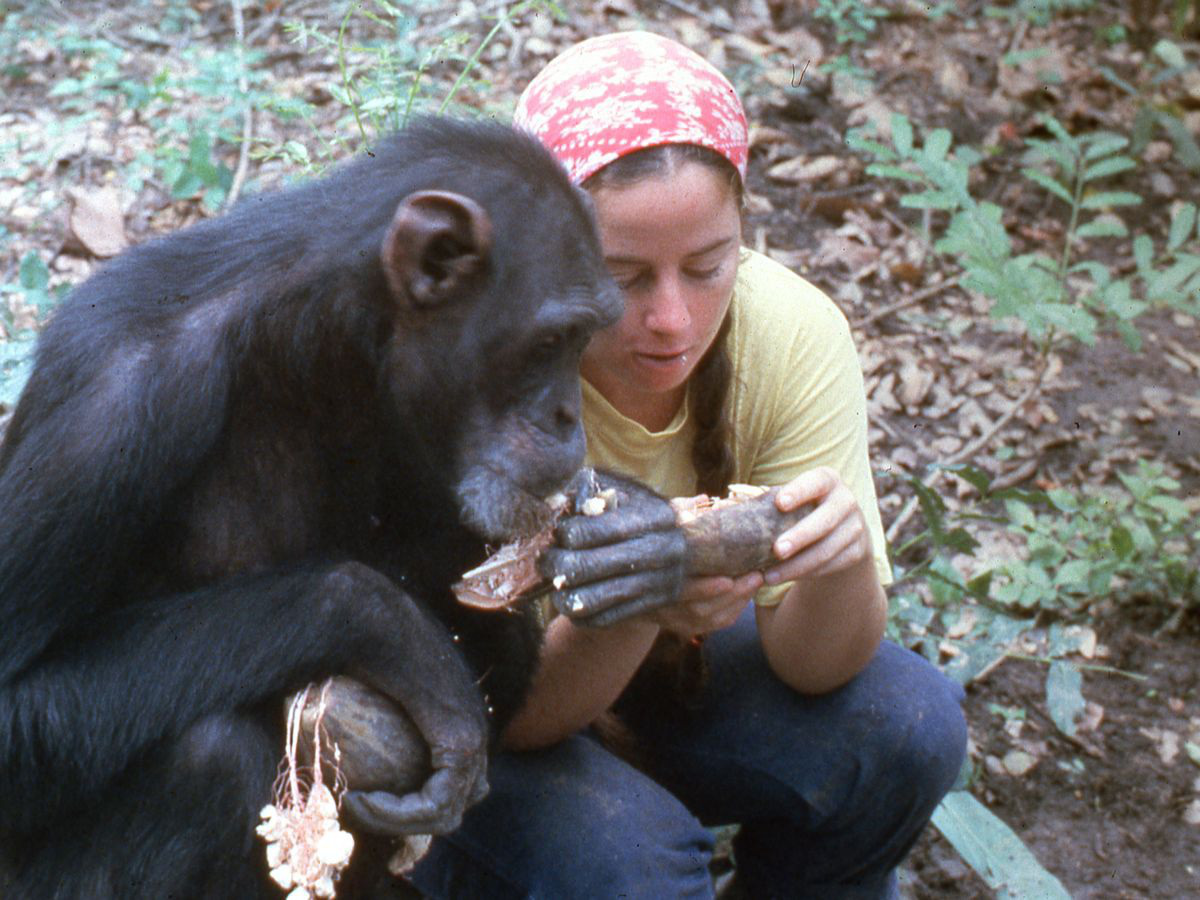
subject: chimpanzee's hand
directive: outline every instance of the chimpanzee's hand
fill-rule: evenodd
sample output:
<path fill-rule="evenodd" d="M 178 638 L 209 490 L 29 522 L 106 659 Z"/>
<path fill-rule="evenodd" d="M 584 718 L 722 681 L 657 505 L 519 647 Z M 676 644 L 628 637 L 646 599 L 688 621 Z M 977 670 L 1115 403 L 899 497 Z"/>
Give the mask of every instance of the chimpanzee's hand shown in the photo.
<path fill-rule="evenodd" d="M 354 823 L 367 831 L 388 835 L 449 833 L 457 828 L 466 809 L 485 795 L 489 725 L 486 710 L 474 676 L 458 646 L 424 606 L 390 580 L 359 564 L 347 564 L 346 593 L 355 597 L 357 613 L 366 617 L 366 627 L 356 629 L 362 638 L 345 673 L 390 701 L 383 708 L 397 710 L 387 717 L 361 715 L 359 725 L 375 733 L 372 746 L 382 738 L 390 745 L 376 755 L 425 757 L 419 745 L 427 745 L 429 766 L 389 778 L 385 776 L 350 785 L 343 802 Z M 412 728 L 404 727 L 404 717 L 411 719 Z"/>
<path fill-rule="evenodd" d="M 612 474 L 584 470 L 572 486 L 574 513 L 563 517 L 555 528 L 556 545 L 543 553 L 538 564 L 542 575 L 556 583 L 551 598 L 559 612 L 584 625 L 607 625 L 677 601 L 684 579 L 685 541 L 669 502 L 641 484 Z M 584 502 L 597 493 L 609 498 L 607 511 L 593 516 L 581 514 Z"/>

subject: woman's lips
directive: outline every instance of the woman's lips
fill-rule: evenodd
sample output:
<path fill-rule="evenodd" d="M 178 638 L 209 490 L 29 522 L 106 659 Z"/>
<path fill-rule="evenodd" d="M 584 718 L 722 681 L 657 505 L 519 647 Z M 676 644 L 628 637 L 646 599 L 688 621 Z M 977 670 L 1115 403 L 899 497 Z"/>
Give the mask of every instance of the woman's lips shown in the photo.
<path fill-rule="evenodd" d="M 688 357 L 686 351 L 664 353 L 660 352 L 635 352 L 634 357 L 642 365 L 652 369 L 661 370 L 677 369 L 686 365 Z"/>

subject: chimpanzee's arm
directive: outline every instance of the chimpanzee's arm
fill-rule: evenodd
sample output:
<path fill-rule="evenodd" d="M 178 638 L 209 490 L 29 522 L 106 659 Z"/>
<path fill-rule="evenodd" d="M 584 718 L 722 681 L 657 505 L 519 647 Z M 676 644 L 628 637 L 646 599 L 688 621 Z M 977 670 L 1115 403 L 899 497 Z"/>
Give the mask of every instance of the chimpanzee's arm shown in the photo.
<path fill-rule="evenodd" d="M 359 563 L 340 563 L 232 580 L 195 592 L 136 605 L 80 623 L 51 644 L 38 662 L 0 690 L 0 826 L 25 831 L 55 820 L 70 808 L 65 804 L 87 802 L 149 750 L 180 735 L 193 722 L 209 714 L 242 709 L 300 687 L 311 679 L 339 671 L 351 674 L 403 705 L 431 747 L 434 774 L 419 794 L 373 802 L 369 828 L 393 832 L 439 833 L 454 828 L 464 808 L 483 789 L 487 727 L 482 703 L 471 676 L 447 633 L 413 600 L 384 577 Z"/>
<path fill-rule="evenodd" d="M 136 573 L 129 566 L 177 493 L 186 487 L 226 426 L 231 388 L 248 353 L 232 351 L 219 318 L 238 305 L 227 301 L 192 315 L 207 320 L 181 339 L 106 333 L 85 311 L 113 300 L 107 289 L 88 284 L 74 300 L 86 309 L 60 313 L 17 411 L 0 460 L 0 519 L 5 525 L 0 564 L 0 826 L 23 829 L 53 820 L 67 804 L 93 797 L 159 741 L 169 741 L 205 714 L 245 707 L 331 673 L 351 673 L 403 705 L 432 747 L 435 772 L 420 800 L 410 802 L 390 827 L 425 832 L 446 830 L 481 783 L 486 732 L 481 700 L 464 664 L 445 633 L 392 582 L 357 564 L 287 569 L 133 603 L 122 593 Z"/>

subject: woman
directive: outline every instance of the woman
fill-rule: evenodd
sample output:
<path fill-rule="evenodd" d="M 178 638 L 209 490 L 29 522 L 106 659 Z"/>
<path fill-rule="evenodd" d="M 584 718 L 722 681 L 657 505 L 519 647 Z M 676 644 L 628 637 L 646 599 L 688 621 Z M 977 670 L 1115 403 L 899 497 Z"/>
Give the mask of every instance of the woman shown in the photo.
<path fill-rule="evenodd" d="M 593 339 L 582 361 L 588 452 L 593 465 L 634 476 L 666 496 L 722 492 L 731 481 L 782 485 L 779 507 L 817 506 L 774 542 L 778 563 L 762 573 L 687 579 L 672 602 L 599 627 L 561 615 L 552 620 L 532 695 L 506 730 L 490 771 L 491 793 L 451 836 L 437 840 L 410 880 L 434 897 L 677 897 L 710 895 L 711 824 L 741 823 L 735 846 L 738 884 L 749 897 L 884 897 L 896 894 L 894 870 L 955 778 L 966 748 L 959 689 L 916 655 L 882 641 L 890 574 L 868 460 L 862 378 L 846 320 L 822 293 L 786 269 L 741 247 L 740 210 L 748 150 L 746 119 L 734 89 L 714 68 L 680 44 L 646 33 L 621 33 L 585 41 L 551 62 L 520 97 L 516 119 L 558 157 L 594 200 L 606 261 L 627 302 L 622 320 Z M 677 703 L 647 662 L 652 649 L 700 637 L 707 671 Z M 588 728 L 616 703 L 637 746 L 637 768 L 615 755 Z"/>

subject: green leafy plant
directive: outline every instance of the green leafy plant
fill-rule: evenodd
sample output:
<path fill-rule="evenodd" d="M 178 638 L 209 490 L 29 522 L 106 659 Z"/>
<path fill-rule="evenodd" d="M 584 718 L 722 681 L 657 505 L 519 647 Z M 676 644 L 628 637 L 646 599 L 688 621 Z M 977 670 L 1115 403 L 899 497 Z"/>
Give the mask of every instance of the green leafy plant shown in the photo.
<path fill-rule="evenodd" d="M 879 21 L 889 15 L 888 11 L 863 0 L 818 0 L 813 16 L 831 23 L 834 29 L 836 41 L 840 44 L 866 42 L 874 32 Z"/>
<path fill-rule="evenodd" d="M 19 297 L 25 306 L 33 308 L 35 319 L 43 319 L 70 289 L 66 284 L 51 288 L 49 269 L 36 251 L 29 250 L 20 261 L 17 283 L 0 284 L 0 295 L 4 298 L 0 305 L 0 315 L 7 339 L 0 342 L 0 407 L 12 409 L 32 367 L 36 331 L 32 328 L 20 326 L 13 310 L 13 300 Z"/>
<path fill-rule="evenodd" d="M 477 113 L 475 109 L 455 107 L 457 96 L 467 87 L 486 88 L 486 83 L 476 80 L 479 59 L 499 33 L 530 12 L 542 11 L 560 19 L 566 15 L 553 0 L 523 0 L 502 7 L 489 31 L 472 46 L 471 34 L 457 25 L 449 25 L 432 41 L 420 38 L 415 7 L 422 4 L 372 0 L 371 4 L 349 3 L 335 34 L 301 21 L 285 26 L 295 43 L 308 47 L 311 52 L 328 52 L 335 56 L 339 79 L 325 86 L 333 98 L 346 109 L 346 122 L 355 138 L 332 138 L 316 126 L 306 105 L 292 101 L 273 105 L 274 111 L 299 116 L 310 123 L 320 146 L 306 149 L 294 141 L 280 147 L 265 143 L 256 149 L 257 157 L 283 156 L 312 170 L 378 139 L 383 134 L 402 127 L 417 112 L 445 112 L 452 109 L 461 114 Z"/>
<path fill-rule="evenodd" d="M 1167 84 L 1182 77 L 1194 67 L 1195 63 L 1189 63 L 1178 43 L 1164 39 L 1157 42 L 1153 48 L 1145 70 L 1150 74 L 1135 85 L 1121 77 L 1109 66 L 1100 66 L 1099 71 L 1110 83 L 1136 100 L 1138 104 L 1132 127 L 1132 152 L 1140 154 L 1157 132 L 1161 131 L 1173 145 L 1179 162 L 1192 172 L 1200 171 L 1200 145 L 1183 120 L 1181 105 L 1164 97 L 1162 90 Z"/>
<path fill-rule="evenodd" d="M 1011 498 L 1005 501 L 1010 530 L 1024 541 L 1024 558 L 1005 561 L 996 567 L 992 598 L 1007 606 L 1028 611 L 1043 609 L 1060 614 L 1078 612 L 1105 598 L 1121 603 L 1139 599 L 1177 610 L 1200 607 L 1200 519 L 1177 494 L 1181 486 L 1156 464 L 1140 462 L 1135 472 L 1119 473 L 1121 488 L 1099 488 L 1076 492 L 1059 489 L 1047 491 L 1037 504 Z"/>
<path fill-rule="evenodd" d="M 1143 280 L 1145 296 L 1152 302 L 1169 305 L 1194 315 L 1200 315 L 1200 221 L 1195 204 L 1182 203 L 1175 210 L 1166 239 L 1160 251 L 1151 237 L 1144 234 L 1137 236 L 1132 244 L 1138 275 Z"/>
<path fill-rule="evenodd" d="M 967 679 L 1005 652 L 1004 645 L 1042 613 L 1066 621 L 1083 620 L 1098 602 L 1150 604 L 1159 607 L 1169 621 L 1200 607 L 1200 513 L 1179 496 L 1181 486 L 1157 464 L 1141 461 L 1133 471 L 1118 473 L 1119 484 L 1078 490 L 991 489 L 989 475 L 973 466 L 958 465 L 945 468 L 977 489 L 976 499 L 951 512 L 940 495 L 915 476 L 906 478 L 919 500 L 925 528 L 890 551 L 897 564 L 889 627 L 892 638 L 909 644 L 922 643 L 956 647 L 957 656 L 949 668 Z M 1000 556 L 980 557 L 979 528 L 1001 528 L 1010 535 L 1010 551 Z M 971 609 L 969 627 L 963 627 L 964 609 Z M 903 564 L 915 555 L 919 562 Z"/>
<path fill-rule="evenodd" d="M 875 156 L 869 174 L 911 182 L 918 188 L 899 200 L 904 207 L 943 212 L 949 218 L 943 234 L 933 245 L 937 251 L 956 258 L 964 270 L 962 285 L 991 299 L 991 316 L 1019 323 L 1045 352 L 1063 335 L 1091 344 L 1101 321 L 1113 328 L 1134 347 L 1140 342 L 1133 322 L 1147 307 L 1145 300 L 1134 297 L 1130 278 L 1113 278 L 1102 263 L 1077 258 L 1089 240 L 1127 236 L 1128 229 L 1112 210 L 1142 202 L 1134 192 L 1107 189 L 1103 182 L 1138 165 L 1125 151 L 1129 140 L 1110 131 L 1073 136 L 1052 116 L 1041 117 L 1051 138 L 1030 140 L 1023 174 L 1033 183 L 1067 205 L 1065 231 L 1061 249 L 1055 255 L 1039 249 L 1016 255 L 1001 206 L 974 198 L 969 190 L 971 171 L 983 158 L 975 149 L 960 147 L 951 154 L 951 135 L 946 129 L 932 129 L 918 147 L 911 123 L 903 115 L 892 116 L 890 147 L 857 131 L 846 136 L 850 148 Z"/>

